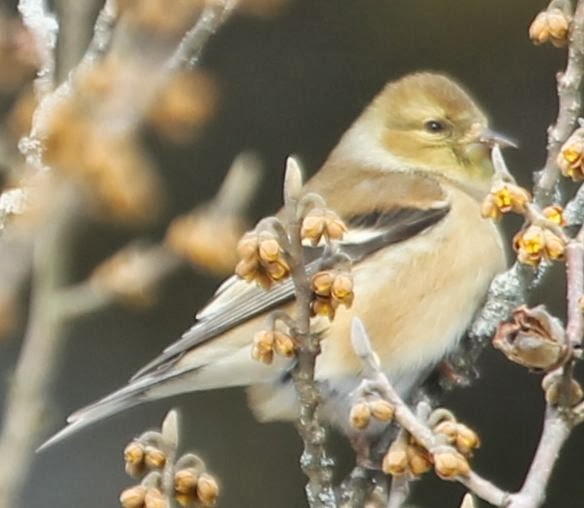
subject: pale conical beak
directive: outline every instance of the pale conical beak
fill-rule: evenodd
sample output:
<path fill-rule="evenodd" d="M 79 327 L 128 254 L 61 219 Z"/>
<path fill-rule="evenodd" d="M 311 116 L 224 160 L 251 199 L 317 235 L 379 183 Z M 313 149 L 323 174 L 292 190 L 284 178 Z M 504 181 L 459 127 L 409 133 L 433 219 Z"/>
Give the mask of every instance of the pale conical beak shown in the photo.
<path fill-rule="evenodd" d="M 518 148 L 517 143 L 512 139 L 504 135 L 487 128 L 482 131 L 479 137 L 479 142 L 492 148 L 495 144 L 502 148 L 510 147 L 513 148 Z"/>

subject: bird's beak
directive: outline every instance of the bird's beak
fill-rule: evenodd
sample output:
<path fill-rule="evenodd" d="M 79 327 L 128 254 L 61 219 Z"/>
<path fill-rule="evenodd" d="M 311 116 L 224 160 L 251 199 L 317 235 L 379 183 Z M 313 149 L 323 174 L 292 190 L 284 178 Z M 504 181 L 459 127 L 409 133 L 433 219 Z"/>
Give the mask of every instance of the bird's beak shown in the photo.
<path fill-rule="evenodd" d="M 486 128 L 481 131 L 478 141 L 483 144 L 491 148 L 495 145 L 497 145 L 502 148 L 510 147 L 513 148 L 518 148 L 517 143 L 512 139 L 503 134 L 499 133 L 487 128 Z"/>

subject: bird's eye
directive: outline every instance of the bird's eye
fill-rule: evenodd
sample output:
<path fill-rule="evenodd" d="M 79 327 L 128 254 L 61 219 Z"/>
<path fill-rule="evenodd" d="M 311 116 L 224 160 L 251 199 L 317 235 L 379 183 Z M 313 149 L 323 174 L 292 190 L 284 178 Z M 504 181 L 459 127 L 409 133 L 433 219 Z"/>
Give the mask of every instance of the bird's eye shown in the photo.
<path fill-rule="evenodd" d="M 442 122 L 435 120 L 429 120 L 431 121 L 427 121 L 424 125 L 425 130 L 432 133 L 437 133 L 441 132 L 445 130 L 445 126 Z"/>

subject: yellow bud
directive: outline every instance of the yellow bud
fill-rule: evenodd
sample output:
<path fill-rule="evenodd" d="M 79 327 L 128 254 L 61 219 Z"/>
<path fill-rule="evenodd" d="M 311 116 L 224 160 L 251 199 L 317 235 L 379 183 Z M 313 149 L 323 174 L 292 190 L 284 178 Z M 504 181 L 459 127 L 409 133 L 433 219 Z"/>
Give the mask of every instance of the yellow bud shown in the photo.
<path fill-rule="evenodd" d="M 333 283 L 335 279 L 334 274 L 330 271 L 321 271 L 314 274 L 311 280 L 311 284 L 312 290 L 315 294 L 319 296 L 326 297 L 330 296 Z"/>
<path fill-rule="evenodd" d="M 372 416 L 376 419 L 380 421 L 387 422 L 391 421 L 393 417 L 395 412 L 395 408 L 391 404 L 385 400 L 379 399 L 381 400 L 376 400 L 370 403 L 369 406 Z"/>
<path fill-rule="evenodd" d="M 456 448 L 465 456 L 470 456 L 473 450 L 480 447 L 480 440 L 477 434 L 470 428 L 463 424 L 457 424 L 457 432 L 455 444 Z"/>
<path fill-rule="evenodd" d="M 337 214 L 331 210 L 327 210 L 325 213 L 325 223 L 324 234 L 331 240 L 340 240 L 344 235 L 347 231 L 347 228 L 343 221 L 339 218 Z"/>
<path fill-rule="evenodd" d="M 353 281 L 352 277 L 348 274 L 338 274 L 334 279 L 331 289 L 331 294 L 338 302 L 350 307 L 352 303 L 354 295 L 353 292 Z"/>
<path fill-rule="evenodd" d="M 489 218 L 498 221 L 502 217 L 502 213 L 496 205 L 494 198 L 490 193 L 482 202 L 481 209 L 481 216 L 484 218 Z"/>
<path fill-rule="evenodd" d="M 271 364 L 273 360 L 273 355 L 274 333 L 271 331 L 264 331 L 259 332 L 254 336 L 252 350 L 252 358 L 258 361 L 260 361 L 266 364 Z"/>
<path fill-rule="evenodd" d="M 281 332 L 277 331 L 274 334 L 274 351 L 281 356 L 288 357 L 294 356 L 295 352 L 295 346 L 294 342 L 291 337 Z"/>
<path fill-rule="evenodd" d="M 432 468 L 432 459 L 430 454 L 424 449 L 422 447 L 409 445 L 406 450 L 408 461 L 408 467 L 412 474 L 418 476 L 424 474 Z"/>
<path fill-rule="evenodd" d="M 135 464 L 141 464 L 144 460 L 144 446 L 140 443 L 136 441 L 133 441 L 125 448 L 124 453 L 124 459 L 126 463 Z"/>
<path fill-rule="evenodd" d="M 150 469 L 162 469 L 166 462 L 166 456 L 164 452 L 157 448 L 149 445 L 145 447 L 145 452 L 144 461 L 146 466 Z"/>
<path fill-rule="evenodd" d="M 454 443 L 456 439 L 458 430 L 456 422 L 451 420 L 444 420 L 439 423 L 434 427 L 433 431 L 437 434 L 444 436 L 446 442 L 450 444 Z"/>
<path fill-rule="evenodd" d="M 317 297 L 311 302 L 311 311 L 312 315 L 317 316 L 321 316 L 328 317 L 330 321 L 334 318 L 336 311 L 331 302 L 330 299 Z"/>
<path fill-rule="evenodd" d="M 259 256 L 262 261 L 269 262 L 274 262 L 278 260 L 281 256 L 282 251 L 278 242 L 275 238 L 267 238 L 259 241 L 258 251 Z"/>
<path fill-rule="evenodd" d="M 256 257 L 257 255 L 258 240 L 256 232 L 247 232 L 241 239 L 238 243 L 236 249 L 238 256 L 242 259 L 246 259 L 248 260 Z"/>
<path fill-rule="evenodd" d="M 318 244 L 324 232 L 325 224 L 324 217 L 315 210 L 313 210 L 303 219 L 300 234 L 302 239 L 310 241 L 314 245 Z"/>
<path fill-rule="evenodd" d="M 287 263 L 284 259 L 280 257 L 277 261 L 270 262 L 263 265 L 267 275 L 272 280 L 276 282 L 281 281 L 289 275 L 290 271 L 289 265 Z"/>
<path fill-rule="evenodd" d="M 433 455 L 433 459 L 436 473 L 443 479 L 450 480 L 462 476 L 467 476 L 470 472 L 470 467 L 465 457 L 461 454 L 457 452 L 449 452 L 440 452 Z"/>
<path fill-rule="evenodd" d="M 240 260 L 237 264 L 235 268 L 235 274 L 241 278 L 247 281 L 254 280 L 258 272 L 259 264 L 256 258 L 251 257 Z"/>
<path fill-rule="evenodd" d="M 143 485 L 139 485 L 124 490 L 121 494 L 119 499 L 121 504 L 123 508 L 141 508 L 144 506 L 144 502 L 146 493 L 146 489 Z"/>
<path fill-rule="evenodd" d="M 219 487 L 215 479 L 210 475 L 206 473 L 202 473 L 198 479 L 197 488 L 197 496 L 202 505 L 206 507 L 214 506 L 217 500 L 219 493 Z"/>
<path fill-rule="evenodd" d="M 149 488 L 146 493 L 144 501 L 144 508 L 170 508 L 168 501 L 165 496 L 161 493 L 159 489 L 155 488 Z"/>
<path fill-rule="evenodd" d="M 367 427 L 369 423 L 371 415 L 371 412 L 368 404 L 364 402 L 358 403 L 352 406 L 349 417 L 351 426 L 357 429 L 363 429 Z"/>
<path fill-rule="evenodd" d="M 382 470 L 386 473 L 395 476 L 405 474 L 408 470 L 408 463 L 407 450 L 405 444 L 400 442 L 394 442 L 384 457 L 382 463 Z"/>
<path fill-rule="evenodd" d="M 566 226 L 566 221 L 563 214 L 563 208 L 559 205 L 552 205 L 546 207 L 542 210 L 542 214 L 549 220 L 560 226 Z"/>
<path fill-rule="evenodd" d="M 564 241 L 559 237 L 552 232 L 548 230 L 544 230 L 545 253 L 547 257 L 551 260 L 559 260 L 563 258 L 565 251 L 566 246 Z"/>
<path fill-rule="evenodd" d="M 518 260 L 523 263 L 534 265 L 538 265 L 541 260 L 544 253 L 545 241 L 544 232 L 542 228 L 538 226 L 531 225 L 526 229 L 519 232 L 514 239 L 514 247 L 518 254 Z"/>
<path fill-rule="evenodd" d="M 196 491 L 198 476 L 195 470 L 191 468 L 177 470 L 174 477 L 174 488 L 177 493 L 186 495 L 190 494 L 194 494 Z"/>

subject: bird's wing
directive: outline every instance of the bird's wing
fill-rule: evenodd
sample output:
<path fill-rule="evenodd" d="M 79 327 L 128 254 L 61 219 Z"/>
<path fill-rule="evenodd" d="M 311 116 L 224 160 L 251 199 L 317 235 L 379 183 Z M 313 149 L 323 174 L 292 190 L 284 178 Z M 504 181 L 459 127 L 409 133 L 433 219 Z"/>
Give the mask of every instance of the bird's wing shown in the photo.
<path fill-rule="evenodd" d="M 164 371 L 173 365 L 182 354 L 228 330 L 293 298 L 294 294 L 293 283 L 289 279 L 267 291 L 234 276 L 227 280 L 218 290 L 209 304 L 197 314 L 197 321 L 180 339 L 169 346 L 160 355 L 134 375 L 132 382 Z M 349 232 L 339 246 L 356 264 L 381 248 L 406 240 L 420 233 L 443 219 L 449 210 L 448 204 L 442 201 L 429 208 L 394 208 L 355 215 L 346 219 L 349 227 Z M 308 261 L 307 270 L 310 274 L 331 265 L 330 259 L 324 249 L 306 247 L 305 250 Z"/>

